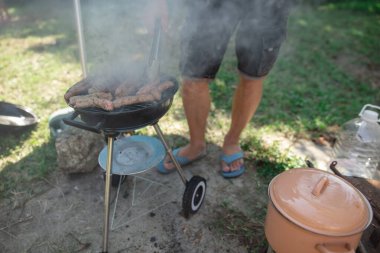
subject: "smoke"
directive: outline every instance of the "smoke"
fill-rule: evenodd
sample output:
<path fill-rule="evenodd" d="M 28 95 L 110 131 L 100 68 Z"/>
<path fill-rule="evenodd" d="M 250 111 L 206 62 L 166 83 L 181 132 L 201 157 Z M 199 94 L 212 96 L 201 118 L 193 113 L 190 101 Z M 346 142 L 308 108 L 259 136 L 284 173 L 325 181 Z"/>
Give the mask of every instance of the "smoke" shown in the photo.
<path fill-rule="evenodd" d="M 153 39 L 153 24 L 148 22 L 155 15 L 150 6 L 155 0 L 114 0 L 110 1 L 90 0 L 82 0 L 81 3 L 86 56 L 89 75 L 95 75 L 118 76 L 133 80 L 141 79 L 145 72 L 147 65 Z M 160 68 L 162 73 L 172 75 L 177 75 L 175 66 L 177 63 L 172 60 L 178 55 L 176 46 L 178 42 L 176 37 L 177 29 L 172 27 L 168 33 L 162 32 L 160 47 Z M 170 27 L 174 25 L 175 20 L 171 19 Z"/>
<path fill-rule="evenodd" d="M 186 74 L 187 68 L 191 71 L 197 71 L 210 65 L 216 59 L 222 57 L 228 45 L 239 27 L 240 21 L 237 17 L 251 16 L 250 25 L 254 34 L 248 34 L 240 37 L 240 44 L 249 47 L 258 45 L 252 45 L 252 35 L 257 39 L 257 43 L 261 43 L 263 34 L 279 29 L 281 34 L 285 32 L 289 1 L 285 0 L 167 0 L 169 20 L 167 31 L 163 33 L 160 51 L 160 67 L 161 73 L 174 76 L 179 76 L 181 71 L 179 65 Z M 148 7 L 160 0 L 81 0 L 88 70 L 90 74 L 118 76 L 133 80 L 140 80 L 145 72 L 153 38 L 152 27 L 148 27 L 155 10 Z M 253 57 L 260 59 L 261 52 L 256 50 Z M 282 41 L 284 36 L 280 35 Z M 185 20 L 192 20 L 190 23 Z"/>

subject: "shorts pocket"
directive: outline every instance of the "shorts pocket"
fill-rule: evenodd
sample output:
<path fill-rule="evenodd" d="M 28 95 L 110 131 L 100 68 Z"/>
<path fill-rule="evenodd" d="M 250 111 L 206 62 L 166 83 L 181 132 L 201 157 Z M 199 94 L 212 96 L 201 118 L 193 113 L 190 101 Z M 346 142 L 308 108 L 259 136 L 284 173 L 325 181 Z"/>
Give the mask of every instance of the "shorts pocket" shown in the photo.
<path fill-rule="evenodd" d="M 267 34 L 262 37 L 262 48 L 259 66 L 258 67 L 257 75 L 261 77 L 267 75 L 272 68 L 278 56 L 281 45 L 285 38 L 286 37 L 282 34 L 278 33 L 274 34 Z"/>

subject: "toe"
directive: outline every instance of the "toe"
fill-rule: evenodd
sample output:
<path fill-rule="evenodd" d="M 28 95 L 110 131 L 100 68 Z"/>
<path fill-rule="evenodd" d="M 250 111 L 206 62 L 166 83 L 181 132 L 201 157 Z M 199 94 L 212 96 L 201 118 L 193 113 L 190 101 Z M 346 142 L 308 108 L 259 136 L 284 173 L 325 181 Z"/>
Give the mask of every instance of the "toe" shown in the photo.
<path fill-rule="evenodd" d="M 241 159 L 234 161 L 231 165 L 231 167 L 230 165 L 232 171 L 234 171 L 239 170 L 241 166 L 243 163 L 242 164 L 242 159 Z"/>
<path fill-rule="evenodd" d="M 222 166 L 221 164 L 222 168 L 222 171 L 226 172 L 230 172 L 231 170 L 230 166 L 226 165 L 228 164 L 223 161 L 221 162 Z"/>
<path fill-rule="evenodd" d="M 164 165 L 165 169 L 169 171 L 173 169 L 174 169 L 174 164 L 170 158 L 169 159 L 165 159 Z"/>

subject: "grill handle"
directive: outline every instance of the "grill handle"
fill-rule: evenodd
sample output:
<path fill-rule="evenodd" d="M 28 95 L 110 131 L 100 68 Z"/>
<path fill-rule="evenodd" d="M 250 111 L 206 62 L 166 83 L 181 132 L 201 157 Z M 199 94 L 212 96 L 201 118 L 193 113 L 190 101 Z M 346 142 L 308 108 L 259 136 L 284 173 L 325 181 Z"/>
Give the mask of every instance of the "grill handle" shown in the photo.
<path fill-rule="evenodd" d="M 101 133 L 102 126 L 104 125 L 104 121 L 101 121 L 94 126 L 93 127 L 89 126 L 84 123 L 79 121 L 75 121 L 75 118 L 78 117 L 79 113 L 75 111 L 71 116 L 72 117 L 63 119 L 63 122 L 68 125 L 93 132 L 99 134 Z"/>

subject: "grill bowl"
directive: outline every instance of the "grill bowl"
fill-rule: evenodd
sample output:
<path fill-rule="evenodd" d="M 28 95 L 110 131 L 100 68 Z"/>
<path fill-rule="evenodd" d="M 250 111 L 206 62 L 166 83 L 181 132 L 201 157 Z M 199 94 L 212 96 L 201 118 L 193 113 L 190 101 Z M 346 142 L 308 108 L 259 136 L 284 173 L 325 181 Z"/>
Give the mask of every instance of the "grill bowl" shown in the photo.
<path fill-rule="evenodd" d="M 73 120 L 65 120 L 64 123 L 91 131 L 91 128 L 95 128 L 94 132 L 98 132 L 102 131 L 107 132 L 121 132 L 138 129 L 155 123 L 163 116 L 164 116 L 171 106 L 174 96 L 178 89 L 178 83 L 175 78 L 166 76 L 160 78 L 160 82 L 170 81 L 174 83 L 174 86 L 164 91 L 162 94 L 161 100 L 157 101 L 137 104 L 127 105 L 112 111 L 106 111 L 102 109 L 93 107 L 87 108 L 74 108 L 75 112 L 79 115 L 83 124 Z"/>

